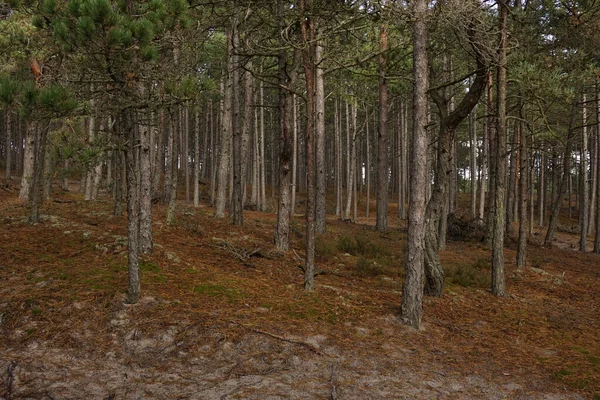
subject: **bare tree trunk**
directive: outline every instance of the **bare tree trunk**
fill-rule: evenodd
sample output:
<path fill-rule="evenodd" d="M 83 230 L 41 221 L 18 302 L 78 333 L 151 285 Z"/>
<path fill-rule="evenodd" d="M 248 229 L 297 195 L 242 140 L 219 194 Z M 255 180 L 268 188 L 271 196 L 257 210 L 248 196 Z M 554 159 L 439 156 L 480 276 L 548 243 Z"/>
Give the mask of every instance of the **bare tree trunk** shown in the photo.
<path fill-rule="evenodd" d="M 232 198 L 232 204 L 230 212 L 233 225 L 243 226 L 243 187 L 242 172 L 243 166 L 242 143 L 242 134 L 240 121 L 241 117 L 240 112 L 240 74 L 239 69 L 240 67 L 239 58 L 236 54 L 240 51 L 239 30 L 239 24 L 236 17 L 234 17 L 232 39 L 233 43 L 232 48 L 233 51 L 231 55 L 233 67 L 232 76 L 232 145 L 233 155 L 232 159 L 233 175 Z"/>
<path fill-rule="evenodd" d="M 596 187 L 596 209 L 595 232 L 594 245 L 593 249 L 594 253 L 599 254 L 600 252 L 600 161 L 599 157 L 600 149 L 600 127 L 599 125 L 596 135 L 596 150 L 595 154 L 596 162 L 596 180 L 597 178 Z"/>
<path fill-rule="evenodd" d="M 388 105 L 387 78 L 387 52 L 388 48 L 386 27 L 383 23 L 380 27 L 380 33 L 379 80 L 379 129 L 378 133 L 377 170 L 377 204 L 376 229 L 381 232 L 388 230 L 388 172 L 389 168 L 387 135 Z"/>
<path fill-rule="evenodd" d="M 416 0 L 411 4 L 416 18 L 412 27 L 413 49 L 413 73 L 414 79 L 413 88 L 413 131 L 412 138 L 413 148 L 410 166 L 410 191 L 408 223 L 408 233 L 405 270 L 405 278 L 402 291 L 401 318 L 404 323 L 416 329 L 420 329 L 423 310 L 424 251 L 423 242 L 424 244 L 425 223 L 424 225 L 427 178 L 427 147 L 428 143 L 427 130 L 427 101 L 428 79 L 427 50 L 427 26 L 426 22 L 427 0 Z"/>
<path fill-rule="evenodd" d="M 139 197 L 140 189 L 137 177 L 135 158 L 134 127 L 134 122 L 132 118 L 132 111 L 128 110 L 123 110 L 117 123 L 120 123 L 121 135 L 125 136 L 128 144 L 125 152 L 126 164 L 127 196 L 128 232 L 128 285 L 127 289 L 126 302 L 130 304 L 134 304 L 138 302 L 140 298 L 141 289 L 140 284 L 139 259 L 140 208 L 139 205 Z"/>
<path fill-rule="evenodd" d="M 296 111 L 297 107 L 297 103 L 296 96 L 294 93 L 292 96 L 292 119 L 293 139 L 292 162 L 292 174 L 291 195 L 290 216 L 293 216 L 295 212 L 296 200 L 297 183 L 298 157 L 298 134 L 297 113 Z"/>
<path fill-rule="evenodd" d="M 335 99 L 334 133 L 335 137 L 336 170 L 335 171 L 336 175 L 335 179 L 336 183 L 336 216 L 342 217 L 342 181 L 343 177 L 342 168 L 342 149 L 341 126 L 341 111 L 340 113 L 341 106 L 339 100 Z"/>
<path fill-rule="evenodd" d="M 161 128 L 167 132 L 167 146 L 165 156 L 165 173 L 163 185 L 164 185 L 163 194 L 163 202 L 168 203 L 171 196 L 172 180 L 177 180 L 177 171 L 172 169 L 175 164 L 172 159 L 177 157 L 175 150 L 175 135 L 173 127 L 172 115 L 172 111 L 168 109 L 168 122 L 165 118 L 161 118 Z"/>
<path fill-rule="evenodd" d="M 508 6 L 505 0 L 499 3 L 499 35 L 497 81 L 496 135 L 495 145 L 496 149 L 495 189 L 495 210 L 492 243 L 492 281 L 491 285 L 492 293 L 497 296 L 505 296 L 504 251 L 505 211 L 506 173 L 506 125 L 507 79 L 507 26 Z"/>
<path fill-rule="evenodd" d="M 172 177 L 170 181 L 169 195 L 166 219 L 167 225 L 173 225 L 176 221 L 176 214 L 175 212 L 177 195 L 178 173 L 178 156 L 179 152 L 178 145 L 179 141 L 175 138 L 178 134 L 175 124 L 176 115 L 180 115 L 177 110 L 170 110 L 170 119 L 171 123 L 169 123 L 169 140 L 173 140 L 172 150 L 173 148 L 173 157 L 170 158 L 171 163 Z"/>
<path fill-rule="evenodd" d="M 356 185 L 356 153 L 357 155 L 356 146 L 357 133 L 356 120 L 356 104 L 352 103 L 350 106 L 351 115 L 350 120 L 351 118 L 352 133 L 350 141 L 347 146 L 350 148 L 350 156 L 348 160 L 349 166 L 348 180 L 347 195 L 347 200 L 346 204 L 345 215 L 347 219 L 351 219 L 351 212 L 352 200 Z M 357 222 L 354 218 L 352 222 Z"/>
<path fill-rule="evenodd" d="M 483 130 L 483 137 L 481 155 L 481 166 L 479 194 L 479 204 L 478 215 L 479 221 L 482 225 L 484 221 L 485 211 L 485 203 L 487 183 L 488 160 L 489 156 L 488 147 L 489 149 L 489 137 L 488 132 L 487 123 Z"/>
<path fill-rule="evenodd" d="M 599 179 L 598 178 L 598 165 L 599 159 L 598 154 L 599 148 L 598 143 L 600 139 L 600 97 L 598 94 L 598 84 L 596 84 L 596 105 L 595 109 L 596 117 L 596 125 L 592 135 L 593 139 L 591 143 L 591 197 L 589 205 L 589 218 L 588 235 L 592 235 L 595 230 L 595 213 L 596 209 L 595 204 L 597 200 L 597 187 Z"/>
<path fill-rule="evenodd" d="M 292 156 L 291 129 L 291 113 L 293 105 L 293 101 L 286 88 L 291 84 L 293 79 L 288 80 L 288 62 L 285 48 L 281 42 L 281 48 L 278 55 L 279 91 L 279 114 L 280 118 L 279 131 L 280 152 L 279 163 L 279 196 L 275 242 L 278 249 L 283 251 L 287 251 L 289 247 L 291 188 L 290 166 Z M 280 29 L 285 29 L 284 25 L 284 7 L 283 0 L 278 0 L 278 17 L 280 25 Z"/>
<path fill-rule="evenodd" d="M 232 33 L 230 30 L 227 35 L 228 51 L 228 58 L 227 73 L 223 103 L 220 146 L 219 163 L 217 171 L 217 186 L 214 215 L 217 218 L 225 218 L 225 208 L 227 201 L 227 188 L 229 179 L 230 152 L 229 154 L 232 131 L 232 113 L 233 80 L 232 73 L 234 69 L 232 51 L 233 53 Z"/>
<path fill-rule="evenodd" d="M 326 189 L 325 129 L 325 108 L 324 71 L 321 65 L 323 57 L 323 47 L 321 43 L 316 44 L 316 61 L 317 65 L 316 74 L 315 110 L 316 124 L 315 134 L 316 154 L 316 194 L 315 229 L 317 233 L 324 233 L 326 229 Z"/>
<path fill-rule="evenodd" d="M 314 263 L 315 249 L 315 182 L 316 178 L 315 167 L 315 139 L 314 135 L 315 125 L 315 89 L 316 51 L 314 43 L 315 35 L 315 29 L 313 17 L 304 18 L 306 7 L 310 8 L 312 4 L 312 0 L 299 0 L 300 15 L 303 15 L 300 21 L 301 35 L 305 46 L 302 51 L 307 93 L 306 98 L 306 123 L 305 132 L 306 152 L 305 156 L 306 160 L 307 190 L 306 213 L 306 250 L 304 270 L 304 286 L 306 291 L 312 291 L 314 287 L 314 279 L 315 267 Z"/>
<path fill-rule="evenodd" d="M 185 183 L 185 198 L 186 202 L 190 202 L 190 168 L 189 145 L 189 105 L 190 104 L 186 103 L 180 107 L 182 120 L 181 123 L 181 136 L 182 140 L 181 157 L 181 167 L 183 168 Z"/>
<path fill-rule="evenodd" d="M 199 207 L 199 199 L 200 195 L 199 191 L 200 171 L 200 130 L 199 126 L 200 122 L 200 107 L 197 103 L 194 108 L 194 164 L 193 178 L 194 182 L 193 186 L 194 190 L 194 194 L 193 201 L 194 207 Z M 206 131 L 205 136 L 206 138 Z"/>
<path fill-rule="evenodd" d="M 11 134 L 12 130 L 11 123 L 11 114 L 9 110 L 5 111 L 5 137 L 6 135 L 5 142 L 5 175 L 6 185 L 9 186 L 11 179 L 11 162 L 12 164 L 11 155 L 12 148 L 11 139 Z"/>
<path fill-rule="evenodd" d="M 242 185 L 242 210 L 245 208 L 247 196 L 246 190 L 248 179 L 248 170 L 250 159 L 250 138 L 253 119 L 254 98 L 253 93 L 253 78 L 252 74 L 253 66 L 252 61 L 248 60 L 246 63 L 246 70 L 244 73 L 244 116 L 243 120 L 241 144 L 242 152 L 242 169 L 241 173 Z M 246 38 L 245 47 L 249 48 L 248 38 Z"/>
<path fill-rule="evenodd" d="M 587 240 L 589 221 L 589 198 L 588 175 L 588 143 L 587 120 L 586 94 L 583 94 L 582 101 L 583 107 L 582 112 L 583 122 L 581 152 L 581 170 L 580 174 L 581 188 L 581 195 L 579 212 L 580 236 L 579 250 L 582 252 L 587 252 Z"/>
<path fill-rule="evenodd" d="M 43 120 L 44 127 L 36 129 L 36 135 L 34 149 L 33 174 L 31 181 L 31 186 L 28 194 L 29 196 L 29 211 L 28 222 L 31 224 L 35 224 L 39 222 L 39 209 L 41 205 L 41 189 L 44 166 L 45 150 L 47 139 L 49 123 Z"/>
<path fill-rule="evenodd" d="M 150 254 L 153 248 L 152 227 L 152 186 L 151 165 L 150 134 L 150 126 L 143 124 L 140 128 L 140 162 L 139 169 L 140 173 L 139 202 L 140 213 L 139 244 L 140 252 L 144 254 Z"/>
<path fill-rule="evenodd" d="M 50 200 L 51 196 L 53 166 L 52 153 L 52 147 L 46 143 L 45 148 L 44 162 L 43 173 L 43 181 L 42 185 L 43 197 L 44 200 Z"/>
<path fill-rule="evenodd" d="M 370 116 L 367 108 L 365 111 L 366 125 L 366 140 L 366 163 L 365 167 L 366 183 L 366 207 L 365 216 L 367 219 L 369 218 L 370 208 L 371 172 L 371 160 L 370 139 L 369 122 Z"/>
<path fill-rule="evenodd" d="M 540 161 L 540 165 L 538 177 L 538 226 L 542 227 L 544 224 L 544 218 L 546 206 L 545 203 L 546 195 L 546 182 L 545 171 L 547 167 L 547 163 L 544 146 L 544 143 L 542 142 Z"/>
<path fill-rule="evenodd" d="M 576 113 L 576 102 L 574 99 L 572 106 L 568 134 L 564 153 L 562 177 L 556 185 L 553 185 L 553 192 L 557 192 L 553 199 L 552 206 L 548 228 L 544 242 L 545 246 L 551 246 L 558 220 L 558 216 L 570 176 L 571 161 L 575 119 Z M 553 168 L 557 168 L 556 164 Z"/>
<path fill-rule="evenodd" d="M 260 87 L 260 202 L 259 207 L 260 211 L 266 211 L 267 207 L 266 194 L 266 169 L 265 146 L 265 129 L 264 106 L 264 84 L 261 80 Z"/>
<path fill-rule="evenodd" d="M 30 189 L 32 182 L 34 171 L 35 150 L 37 131 L 38 130 L 37 123 L 33 122 L 27 121 L 25 125 L 25 142 L 22 173 L 21 186 L 19 194 L 19 199 L 26 201 L 28 201 Z"/>
<path fill-rule="evenodd" d="M 527 138 L 525 133 L 522 128 L 522 122 L 519 121 L 516 126 L 517 134 L 520 138 L 520 142 L 519 155 L 520 159 L 519 184 L 519 230 L 517 256 L 516 265 L 517 263 L 517 268 L 524 268 L 526 264 L 527 245 L 528 233 L 527 227 L 528 225 L 527 192 L 528 165 L 527 158 Z M 520 108 L 524 105 L 520 104 Z M 521 113 L 522 109 L 519 110 Z"/>
<path fill-rule="evenodd" d="M 470 170 L 471 192 L 471 214 L 472 218 L 477 218 L 477 206 L 476 202 L 477 186 L 477 179 L 476 166 L 477 152 L 476 148 L 477 138 L 477 129 L 476 125 L 477 117 L 477 106 L 476 104 L 471 114 L 470 127 L 470 139 L 469 143 L 470 151 Z"/>

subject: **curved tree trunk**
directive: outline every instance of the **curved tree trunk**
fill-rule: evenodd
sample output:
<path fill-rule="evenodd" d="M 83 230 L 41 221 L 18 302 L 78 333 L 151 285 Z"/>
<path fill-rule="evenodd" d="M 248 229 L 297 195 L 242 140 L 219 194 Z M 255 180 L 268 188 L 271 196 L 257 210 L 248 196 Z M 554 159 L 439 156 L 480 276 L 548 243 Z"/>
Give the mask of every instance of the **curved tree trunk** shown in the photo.
<path fill-rule="evenodd" d="M 567 187 L 570 175 L 571 161 L 572 157 L 573 135 L 576 112 L 576 100 L 573 100 L 571 108 L 571 114 L 564 155 L 562 176 L 558 185 L 555 185 L 556 193 L 552 200 L 552 205 L 548 228 L 545 238 L 544 243 L 547 246 L 551 246 L 554 235 L 558 222 L 558 216 Z M 556 164 L 553 168 L 557 168 Z"/>

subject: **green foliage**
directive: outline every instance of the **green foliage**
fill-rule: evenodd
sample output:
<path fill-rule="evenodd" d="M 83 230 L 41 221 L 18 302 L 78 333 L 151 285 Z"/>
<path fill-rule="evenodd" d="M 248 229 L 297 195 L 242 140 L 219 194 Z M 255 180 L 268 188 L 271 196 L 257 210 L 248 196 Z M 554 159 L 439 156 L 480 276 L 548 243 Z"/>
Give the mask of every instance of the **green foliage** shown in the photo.
<path fill-rule="evenodd" d="M 355 271 L 356 275 L 363 277 L 376 277 L 384 274 L 385 272 L 384 267 L 375 261 L 366 259 L 362 257 L 359 257 L 355 265 Z"/>
<path fill-rule="evenodd" d="M 343 252 L 356 256 L 361 256 L 369 258 L 374 258 L 390 256 L 392 254 L 389 248 L 360 236 L 342 236 L 338 241 L 338 249 Z"/>
<path fill-rule="evenodd" d="M 474 264 L 467 264 L 463 263 L 459 264 L 452 264 L 445 266 L 445 274 L 448 283 L 458 285 L 465 287 L 474 287 L 487 288 L 490 284 L 490 278 L 491 264 L 489 260 L 485 259 L 480 259 Z"/>
<path fill-rule="evenodd" d="M 0 77 L 0 101 L 6 105 L 11 106 L 14 102 L 19 91 L 20 87 L 20 83 L 15 79 L 5 75 Z"/>

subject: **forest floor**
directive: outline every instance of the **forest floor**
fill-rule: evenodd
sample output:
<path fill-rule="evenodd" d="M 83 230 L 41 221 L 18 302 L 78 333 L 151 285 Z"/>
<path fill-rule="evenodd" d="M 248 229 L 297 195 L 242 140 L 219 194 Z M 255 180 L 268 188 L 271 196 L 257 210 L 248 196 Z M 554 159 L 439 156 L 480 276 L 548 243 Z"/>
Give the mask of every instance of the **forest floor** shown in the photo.
<path fill-rule="evenodd" d="M 496 298 L 489 293 L 490 253 L 486 246 L 455 228 L 441 257 L 448 277 L 443 298 L 425 298 L 424 328 L 417 332 L 398 322 L 406 235 L 405 223 L 391 216 L 392 228 L 384 235 L 373 230 L 375 213 L 352 224 L 328 218 L 328 232 L 318 239 L 316 290 L 309 295 L 303 291 L 303 223 L 300 214 L 293 221 L 292 250 L 282 254 L 273 247 L 274 214 L 247 211 L 243 228 L 212 217 L 212 208 L 179 203 L 176 226 L 165 225 L 165 208 L 158 204 L 154 209 L 155 252 L 141 261 L 143 299 L 136 305 L 123 304 L 127 277 L 126 216 L 113 217 L 111 201 L 86 202 L 75 192 L 58 192 L 42 207 L 43 220 L 33 227 L 25 223 L 26 207 L 17 200 L 17 188 L 0 189 L 0 399 L 485 399 L 600 399 L 600 255 L 576 252 L 577 235 L 559 231 L 556 245 L 549 249 L 538 244 L 541 233 L 532 237 L 526 269 L 515 269 L 515 244 L 509 239 L 506 251 L 507 298 Z"/>

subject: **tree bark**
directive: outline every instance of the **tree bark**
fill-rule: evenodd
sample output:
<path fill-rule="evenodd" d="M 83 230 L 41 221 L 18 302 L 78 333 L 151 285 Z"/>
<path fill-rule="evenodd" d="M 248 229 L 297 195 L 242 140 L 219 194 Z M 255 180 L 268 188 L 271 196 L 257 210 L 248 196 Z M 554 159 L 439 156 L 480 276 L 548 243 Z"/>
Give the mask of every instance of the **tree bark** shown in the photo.
<path fill-rule="evenodd" d="M 215 218 L 225 218 L 225 209 L 227 201 L 227 191 L 229 172 L 230 156 L 229 152 L 232 132 L 232 113 L 233 79 L 232 74 L 235 67 L 233 63 L 233 44 L 232 39 L 234 33 L 230 30 L 227 35 L 228 51 L 227 76 L 224 91 L 223 107 L 221 121 L 221 137 L 220 142 L 219 165 L 217 171 L 217 185 L 214 214 Z"/>
<path fill-rule="evenodd" d="M 427 115 L 428 68 L 427 59 L 427 25 L 426 18 L 428 0 L 416 0 L 412 3 L 415 19 L 412 29 L 413 51 L 413 131 L 412 136 L 413 150 L 410 165 L 410 185 L 407 246 L 405 269 L 405 278 L 402 291 L 401 318 L 404 323 L 416 329 L 420 329 L 423 309 L 424 247 L 425 209 L 427 178 Z"/>
<path fill-rule="evenodd" d="M 41 205 L 41 190 L 44 167 L 45 150 L 48 132 L 49 123 L 43 120 L 44 127 L 36 129 L 36 136 L 34 148 L 34 153 L 33 170 L 31 180 L 31 184 L 28 195 L 29 205 L 29 211 L 28 222 L 31 224 L 35 224 L 39 222 L 39 209 Z"/>
<path fill-rule="evenodd" d="M 589 221 L 589 195 L 588 172 L 588 143 L 587 120 L 586 94 L 583 94 L 582 99 L 583 108 L 582 113 L 583 120 L 581 152 L 581 170 L 580 174 L 581 188 L 581 195 L 579 212 L 580 238 L 579 249 L 582 253 L 587 251 L 587 240 Z"/>
<path fill-rule="evenodd" d="M 291 83 L 288 79 L 288 62 L 285 48 L 281 42 L 278 56 L 279 90 L 279 138 L 280 146 L 279 169 L 279 196 L 277 222 L 275 239 L 276 247 L 280 250 L 287 251 L 289 247 L 290 218 L 291 196 L 291 178 L 290 171 L 292 154 L 291 131 L 291 109 L 293 106 L 291 96 L 286 88 Z M 284 29 L 284 7 L 283 0 L 278 0 L 278 18 L 280 22 L 280 29 Z"/>
<path fill-rule="evenodd" d="M 544 243 L 547 246 L 551 246 L 554 238 L 554 234 L 558 223 L 558 216 L 567 186 L 569 181 L 571 164 L 574 129 L 576 110 L 576 102 L 574 99 L 571 108 L 571 114 L 565 149 L 564 153 L 562 177 L 553 186 L 553 192 L 557 193 L 553 196 L 550 217 L 548 228 L 545 238 Z M 559 166 L 554 165 L 554 169 Z"/>
<path fill-rule="evenodd" d="M 37 123 L 33 122 L 27 121 L 25 125 L 25 143 L 23 155 L 23 163 L 21 183 L 21 187 L 19 193 L 19 199 L 25 201 L 29 201 L 29 194 L 33 176 L 37 130 Z"/>
<path fill-rule="evenodd" d="M 121 126 L 121 133 L 126 139 L 128 144 L 125 152 L 126 164 L 127 196 L 128 230 L 128 282 L 126 298 L 126 302 L 133 305 L 139 301 L 141 292 L 139 262 L 139 232 L 140 224 L 139 201 L 139 183 L 137 179 L 135 156 L 134 129 L 134 123 L 131 110 L 122 110 L 118 122 Z"/>
<path fill-rule="evenodd" d="M 527 201 L 528 197 L 527 192 L 527 178 L 529 174 L 528 168 L 529 164 L 527 158 L 527 137 L 522 128 L 523 122 L 519 121 L 516 126 L 517 130 L 517 134 L 520 138 L 519 157 L 520 157 L 519 186 L 519 230 L 517 256 L 516 265 L 517 263 L 517 268 L 524 268 L 526 264 L 527 245 L 528 233 L 528 214 Z M 522 110 L 522 104 L 520 104 L 520 113 Z"/>
<path fill-rule="evenodd" d="M 11 114 L 9 109 L 5 113 L 5 158 L 5 175 L 6 185 L 9 187 L 11 179 L 11 162 L 12 164 L 11 153 L 12 149 L 11 136 L 12 129 L 11 122 Z"/>
<path fill-rule="evenodd" d="M 494 205 L 495 212 L 493 221 L 492 254 L 492 280 L 491 285 L 492 293 L 497 296 L 505 296 L 504 255 L 505 207 L 506 175 L 506 119 L 507 85 L 507 28 L 508 6 L 505 0 L 499 2 L 499 34 L 497 82 L 496 133 L 495 144 L 496 150 L 495 189 Z"/>
<path fill-rule="evenodd" d="M 242 173 L 243 165 L 242 142 L 242 131 L 240 121 L 241 117 L 240 112 L 240 93 L 241 89 L 240 80 L 240 61 L 237 54 L 240 50 L 239 24 L 236 17 L 234 17 L 232 39 L 233 42 L 232 47 L 233 52 L 231 53 L 233 67 L 232 76 L 232 135 L 233 157 L 232 162 L 233 168 L 232 206 L 230 211 L 233 225 L 239 226 L 243 226 L 243 182 Z"/>
<path fill-rule="evenodd" d="M 139 201 L 140 213 L 140 229 L 139 240 L 140 252 L 144 254 L 150 254 L 153 248 L 152 227 L 152 187 L 151 164 L 150 135 L 150 128 L 147 124 L 140 126 L 140 160 L 139 170 L 140 172 L 140 197 Z"/>
<path fill-rule="evenodd" d="M 317 43 L 316 48 L 316 61 L 317 65 L 316 70 L 315 114 L 316 120 L 315 134 L 316 172 L 316 195 L 315 228 L 316 232 L 320 234 L 325 233 L 326 227 L 326 159 L 325 154 L 326 150 L 325 131 L 325 91 L 324 86 L 325 82 L 324 75 L 324 71 L 321 65 L 323 58 L 323 47 L 322 43 Z"/>
<path fill-rule="evenodd" d="M 315 125 L 315 89 L 316 51 L 314 43 L 315 35 L 314 19 L 310 16 L 305 17 L 306 7 L 310 8 L 312 4 L 312 0 L 299 0 L 300 13 L 302 16 L 300 22 L 301 34 L 304 45 L 302 52 L 307 93 L 306 98 L 306 121 L 305 134 L 307 189 L 306 214 L 306 250 L 304 270 L 304 286 L 306 291 L 312 291 L 314 287 L 314 279 L 315 267 L 314 263 L 315 249 L 315 182 L 316 178 L 315 169 L 315 139 L 314 135 Z"/>
<path fill-rule="evenodd" d="M 387 52 L 388 48 L 387 35 L 387 29 L 385 24 L 381 24 L 379 42 L 380 49 L 379 62 L 379 120 L 377 160 L 377 202 L 376 229 L 381 232 L 387 231 L 388 227 L 388 175 L 389 171 L 387 129 L 388 111 L 387 70 Z"/>

